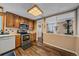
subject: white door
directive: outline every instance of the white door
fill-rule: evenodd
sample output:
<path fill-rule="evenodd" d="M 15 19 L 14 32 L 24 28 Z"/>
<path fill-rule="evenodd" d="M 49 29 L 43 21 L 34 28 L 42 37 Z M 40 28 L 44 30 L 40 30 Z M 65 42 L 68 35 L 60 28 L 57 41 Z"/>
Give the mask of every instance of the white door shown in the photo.
<path fill-rule="evenodd" d="M 43 25 L 42 20 L 38 20 L 37 23 L 37 44 L 40 45 L 43 43 Z"/>

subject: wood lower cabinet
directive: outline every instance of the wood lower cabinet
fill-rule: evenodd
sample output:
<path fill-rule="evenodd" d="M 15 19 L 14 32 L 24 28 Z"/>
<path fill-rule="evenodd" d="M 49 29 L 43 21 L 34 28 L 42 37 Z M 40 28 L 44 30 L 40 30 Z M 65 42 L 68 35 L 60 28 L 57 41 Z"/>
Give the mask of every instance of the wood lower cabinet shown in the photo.
<path fill-rule="evenodd" d="M 20 35 L 16 35 L 16 41 L 15 46 L 16 48 L 20 46 L 21 46 L 21 39 Z"/>
<path fill-rule="evenodd" d="M 35 33 L 31 33 L 30 36 L 30 40 L 33 41 L 31 42 L 36 41 L 36 34 Z"/>

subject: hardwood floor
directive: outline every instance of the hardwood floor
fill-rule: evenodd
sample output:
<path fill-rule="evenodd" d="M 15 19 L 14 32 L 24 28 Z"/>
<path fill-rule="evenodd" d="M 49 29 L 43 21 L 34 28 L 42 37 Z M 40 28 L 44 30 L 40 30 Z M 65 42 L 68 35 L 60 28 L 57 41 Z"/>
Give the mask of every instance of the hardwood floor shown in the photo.
<path fill-rule="evenodd" d="M 43 46 L 40 46 L 34 45 L 29 48 L 25 50 L 24 50 L 20 47 L 15 50 L 16 56 L 61 56 L 60 52 L 57 51 L 47 47 Z"/>

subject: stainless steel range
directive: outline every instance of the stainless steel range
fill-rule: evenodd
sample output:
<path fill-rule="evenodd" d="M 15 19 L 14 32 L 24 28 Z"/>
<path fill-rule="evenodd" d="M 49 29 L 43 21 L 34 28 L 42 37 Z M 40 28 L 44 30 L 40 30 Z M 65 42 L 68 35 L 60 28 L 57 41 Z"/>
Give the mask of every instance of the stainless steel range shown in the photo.
<path fill-rule="evenodd" d="M 22 39 L 21 44 L 22 48 L 25 49 L 30 47 L 31 46 L 30 35 L 28 34 L 22 34 L 21 37 L 21 41 Z"/>
<path fill-rule="evenodd" d="M 28 32 L 28 25 L 24 24 L 21 24 L 20 27 L 21 41 L 21 47 L 24 49 L 29 48 L 31 46 L 30 35 Z"/>

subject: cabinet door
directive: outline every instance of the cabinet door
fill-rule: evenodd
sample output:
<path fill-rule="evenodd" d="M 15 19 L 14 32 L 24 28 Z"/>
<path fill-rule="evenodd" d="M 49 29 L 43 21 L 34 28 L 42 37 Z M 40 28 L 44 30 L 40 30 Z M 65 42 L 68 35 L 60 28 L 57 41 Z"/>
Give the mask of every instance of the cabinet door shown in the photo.
<path fill-rule="evenodd" d="M 35 33 L 31 33 L 30 36 L 30 40 L 32 41 L 36 41 L 36 34 Z"/>
<path fill-rule="evenodd" d="M 24 24 L 25 22 L 23 18 L 24 17 L 20 17 L 20 24 Z"/>
<path fill-rule="evenodd" d="M 14 26 L 15 28 L 19 28 L 20 22 L 19 16 L 14 15 Z"/>
<path fill-rule="evenodd" d="M 13 14 L 7 12 L 6 15 L 6 26 L 9 27 L 13 27 L 14 19 Z"/>
<path fill-rule="evenodd" d="M 28 19 L 24 18 L 24 23 L 28 25 Z"/>
<path fill-rule="evenodd" d="M 21 40 L 20 35 L 16 35 L 16 47 L 22 46 L 21 45 Z"/>
<path fill-rule="evenodd" d="M 33 30 L 34 26 L 34 22 L 31 20 L 29 20 L 29 30 Z"/>

